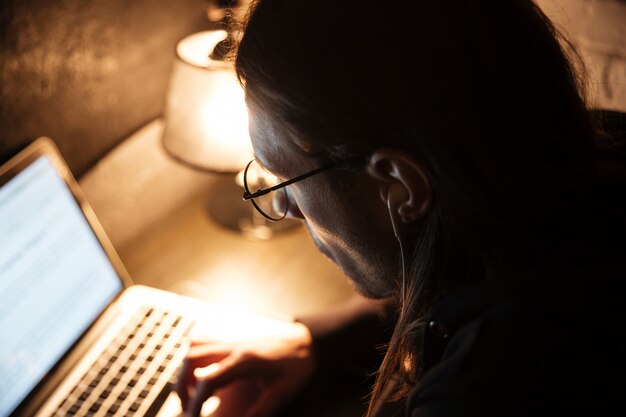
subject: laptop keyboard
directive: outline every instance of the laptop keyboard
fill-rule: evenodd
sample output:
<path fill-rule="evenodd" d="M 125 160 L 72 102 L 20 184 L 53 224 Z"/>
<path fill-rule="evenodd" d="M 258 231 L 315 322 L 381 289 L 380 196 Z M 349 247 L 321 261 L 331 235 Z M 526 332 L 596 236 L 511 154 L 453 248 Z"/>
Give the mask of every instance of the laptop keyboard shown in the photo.
<path fill-rule="evenodd" d="M 175 372 L 183 355 L 183 340 L 192 325 L 192 321 L 181 316 L 153 308 L 145 308 L 138 311 L 71 391 L 55 412 L 54 416 L 122 416 L 143 415 Z"/>

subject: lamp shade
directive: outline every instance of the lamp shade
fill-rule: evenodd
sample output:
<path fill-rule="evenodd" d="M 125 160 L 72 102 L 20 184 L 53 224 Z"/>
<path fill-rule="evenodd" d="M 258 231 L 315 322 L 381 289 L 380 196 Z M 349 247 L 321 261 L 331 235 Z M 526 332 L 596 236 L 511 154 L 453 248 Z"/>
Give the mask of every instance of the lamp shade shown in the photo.
<path fill-rule="evenodd" d="M 224 30 L 210 30 L 189 35 L 179 42 L 176 49 L 177 58 L 173 67 L 166 99 L 165 122 L 163 141 L 165 148 L 173 157 L 186 164 L 201 170 L 232 173 L 240 171 L 253 156 L 248 131 L 248 117 L 243 91 L 237 79 L 232 62 L 214 60 L 210 56 L 216 45 L 228 36 Z"/>

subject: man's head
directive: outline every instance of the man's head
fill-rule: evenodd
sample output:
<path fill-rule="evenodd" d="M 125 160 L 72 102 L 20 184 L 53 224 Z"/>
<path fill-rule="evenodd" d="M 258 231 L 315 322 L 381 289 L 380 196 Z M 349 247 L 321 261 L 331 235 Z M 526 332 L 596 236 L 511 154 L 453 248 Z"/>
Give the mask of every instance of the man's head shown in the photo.
<path fill-rule="evenodd" d="M 340 164 L 327 171 L 289 186 L 287 194 L 290 201 L 288 216 L 303 220 L 319 249 L 341 267 L 348 277 L 352 279 L 358 291 L 369 297 L 379 298 L 393 295 L 398 287 L 396 282 L 399 271 L 398 243 L 394 235 L 390 219 L 390 214 L 398 218 L 399 228 L 416 223 L 425 214 L 430 203 L 431 194 L 427 175 L 420 164 L 404 152 L 391 149 L 378 149 L 366 163 L 366 167 L 355 172 L 345 172 Z M 276 122 L 261 109 L 251 112 L 250 131 L 257 162 L 283 181 L 313 170 L 319 167 L 319 162 L 298 148 Z"/>
<path fill-rule="evenodd" d="M 365 294 L 380 296 L 392 293 L 399 273 L 398 245 L 392 233 L 387 197 L 392 184 L 402 190 L 409 204 L 400 204 L 396 212 L 409 244 L 431 254 L 453 250 L 454 263 L 442 265 L 443 260 L 419 259 L 430 267 L 446 268 L 450 280 L 467 281 L 475 275 L 459 257 L 480 270 L 486 258 L 498 269 L 517 248 L 505 247 L 523 242 L 530 215 L 543 196 L 550 195 L 563 175 L 568 175 L 593 155 L 593 140 L 583 104 L 576 89 L 576 79 L 548 22 L 530 0 L 456 1 L 400 1 L 383 8 L 347 2 L 325 3 L 309 1 L 263 0 L 255 3 L 239 47 L 236 68 L 244 83 L 251 116 L 251 134 L 258 160 L 276 175 L 287 179 L 332 161 L 339 167 L 289 187 L 294 206 L 323 251 L 340 264 Z M 425 248 L 438 239 L 440 248 Z M 481 260 L 469 259 L 479 252 Z"/>

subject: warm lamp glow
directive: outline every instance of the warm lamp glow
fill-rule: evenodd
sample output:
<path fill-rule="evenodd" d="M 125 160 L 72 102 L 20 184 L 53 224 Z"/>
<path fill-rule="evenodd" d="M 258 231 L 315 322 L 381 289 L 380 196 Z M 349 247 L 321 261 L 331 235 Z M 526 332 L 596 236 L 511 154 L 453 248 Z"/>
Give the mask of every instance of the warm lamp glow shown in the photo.
<path fill-rule="evenodd" d="M 219 172 L 237 172 L 253 157 L 248 131 L 248 117 L 243 91 L 237 80 L 232 63 L 211 59 L 210 55 L 217 43 L 226 38 L 227 32 L 220 30 L 196 33 L 185 38 L 177 46 L 177 59 L 173 67 L 167 98 L 165 118 L 165 129 L 163 141 L 168 151 L 179 160 L 202 169 Z"/>
<path fill-rule="evenodd" d="M 267 240 L 276 232 L 287 230 L 299 225 L 299 221 L 287 219 L 280 222 L 272 222 L 266 219 L 248 202 L 242 201 L 243 187 L 241 179 L 242 170 L 254 156 L 248 131 L 248 116 L 244 92 L 236 76 L 233 63 L 223 58 L 230 48 L 230 42 L 238 36 L 222 30 L 211 30 L 193 34 L 184 38 L 177 45 L 175 62 L 172 71 L 167 95 L 162 142 L 167 153 L 183 165 L 205 172 L 234 174 L 232 183 L 219 182 L 224 178 L 216 179 L 208 206 L 210 217 L 218 224 L 228 229 L 233 230 L 252 240 Z M 264 176 L 269 174 L 257 173 Z"/>

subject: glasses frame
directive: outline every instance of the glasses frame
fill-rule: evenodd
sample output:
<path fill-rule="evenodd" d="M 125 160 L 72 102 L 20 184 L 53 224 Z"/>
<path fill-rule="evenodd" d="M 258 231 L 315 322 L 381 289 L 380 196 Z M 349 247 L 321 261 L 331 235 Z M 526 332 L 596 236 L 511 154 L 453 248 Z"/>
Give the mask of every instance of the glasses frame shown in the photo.
<path fill-rule="evenodd" d="M 280 218 L 273 218 L 265 213 L 257 204 L 254 199 L 268 194 L 271 192 L 283 189 L 287 186 L 315 175 L 334 167 L 336 163 L 331 163 L 318 168 L 280 183 L 268 188 L 263 188 L 253 192 L 251 192 L 247 182 L 247 174 L 250 166 L 256 159 L 252 159 L 246 166 L 244 171 L 243 178 L 244 191 L 243 198 L 244 201 L 250 201 L 256 210 L 267 219 L 271 221 L 279 221 L 285 218 L 289 210 L 289 200 L 286 194 L 286 188 L 285 191 L 286 202 L 287 206 L 285 212 Z"/>

